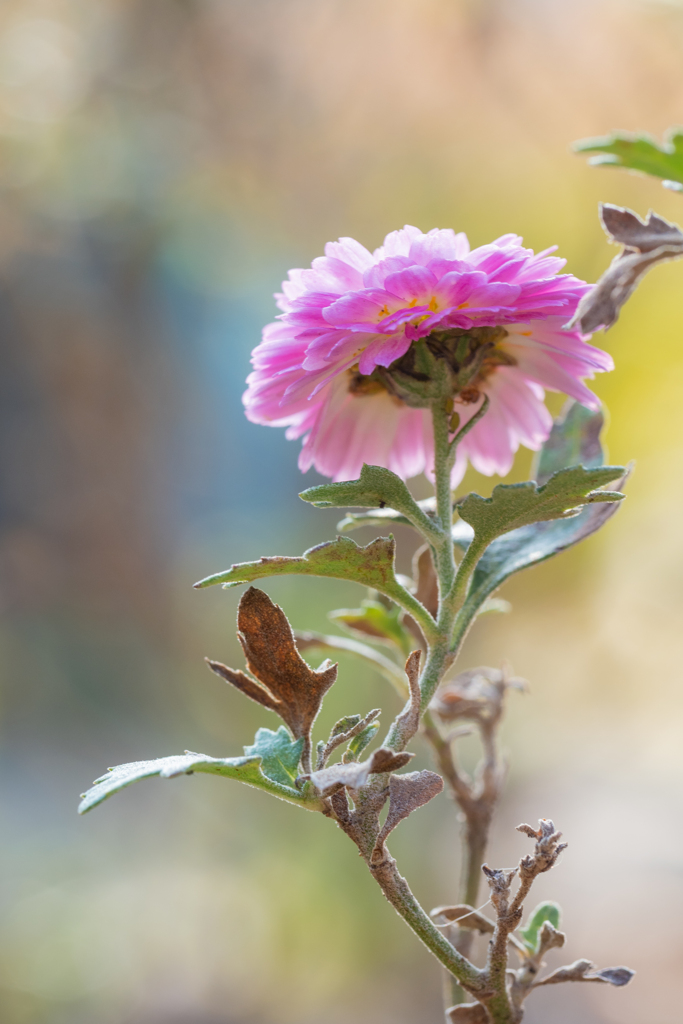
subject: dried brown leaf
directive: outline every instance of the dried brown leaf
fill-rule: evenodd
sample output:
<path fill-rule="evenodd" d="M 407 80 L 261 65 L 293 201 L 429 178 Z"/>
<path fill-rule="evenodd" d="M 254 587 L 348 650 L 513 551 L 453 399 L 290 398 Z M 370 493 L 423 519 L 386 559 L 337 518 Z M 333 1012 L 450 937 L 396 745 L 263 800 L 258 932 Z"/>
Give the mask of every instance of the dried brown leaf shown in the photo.
<path fill-rule="evenodd" d="M 251 586 L 241 597 L 238 612 L 238 635 L 253 679 L 242 672 L 213 661 L 207 661 L 213 671 L 231 683 L 253 700 L 278 713 L 291 730 L 295 738 L 309 737 L 311 728 L 320 708 L 324 695 L 337 679 L 337 666 L 326 662 L 317 670 L 311 669 L 298 652 L 290 625 L 283 611 L 263 592 Z"/>
<path fill-rule="evenodd" d="M 683 246 L 683 233 L 678 226 L 669 222 L 650 211 L 645 222 L 633 211 L 610 204 L 600 204 L 600 218 L 604 229 L 612 241 L 625 247 L 642 253 L 651 252 L 663 246 Z"/>
<path fill-rule="evenodd" d="M 678 227 L 650 212 L 645 221 L 629 210 L 605 203 L 601 208 L 601 218 L 605 230 L 612 240 L 624 245 L 624 249 L 613 261 L 592 290 L 583 297 L 573 318 L 566 327 L 571 328 L 576 326 L 586 334 L 601 328 L 608 328 L 617 320 L 620 310 L 647 271 L 656 264 L 683 257 L 683 234 Z"/>
<path fill-rule="evenodd" d="M 416 586 L 415 595 L 434 618 L 437 614 L 439 597 L 438 580 L 433 562 L 430 545 L 426 544 L 416 551 L 413 557 L 413 576 Z"/>
<path fill-rule="evenodd" d="M 443 790 L 443 779 L 437 774 L 427 770 L 390 777 L 389 790 L 390 803 L 388 815 L 377 839 L 372 859 L 381 858 L 385 841 L 395 827 L 415 810 L 424 805 Z"/>
<path fill-rule="evenodd" d="M 489 1017 L 484 1007 L 481 1003 L 469 1003 L 465 1004 L 460 1004 L 449 1008 L 445 1011 L 446 1017 L 452 1024 L 488 1024 Z"/>
<path fill-rule="evenodd" d="M 534 984 L 534 988 L 546 985 L 567 982 L 585 982 L 608 983 L 620 988 L 629 983 L 635 974 L 633 970 L 623 966 L 603 969 L 596 971 L 593 963 L 588 960 L 582 959 L 576 961 L 572 964 L 558 969 L 549 975 Z"/>
<path fill-rule="evenodd" d="M 405 663 L 405 670 L 409 685 L 409 697 L 405 707 L 397 719 L 396 725 L 404 746 L 415 735 L 419 727 L 421 711 L 421 703 L 422 697 L 419 680 L 420 670 L 421 650 L 416 650 L 411 653 Z"/>

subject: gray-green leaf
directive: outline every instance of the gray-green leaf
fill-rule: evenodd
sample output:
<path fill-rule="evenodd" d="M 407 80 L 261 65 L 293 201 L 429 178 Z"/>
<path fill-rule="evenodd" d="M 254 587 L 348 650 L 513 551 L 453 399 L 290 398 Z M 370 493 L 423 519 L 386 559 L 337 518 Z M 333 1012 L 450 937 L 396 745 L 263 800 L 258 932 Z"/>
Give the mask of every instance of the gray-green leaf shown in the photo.
<path fill-rule="evenodd" d="M 621 493 L 596 489 L 624 475 L 624 467 L 592 467 L 574 466 L 554 473 L 547 483 L 540 487 L 533 481 L 509 485 L 497 485 L 488 499 L 472 493 L 458 503 L 459 516 L 473 527 L 477 545 L 487 545 L 497 538 L 528 525 L 550 520 L 563 519 L 577 514 L 578 507 L 588 504 L 618 502 L 624 497 Z"/>
<path fill-rule="evenodd" d="M 301 492 L 300 497 L 318 507 L 362 507 L 383 509 L 387 507 L 402 514 L 409 523 L 428 536 L 435 536 L 438 532 L 433 523 L 413 498 L 404 482 L 395 474 L 386 468 L 364 464 L 358 480 L 318 485 Z"/>
<path fill-rule="evenodd" d="M 604 415 L 602 409 L 596 411 L 588 408 L 573 399 L 569 399 L 559 417 L 555 420 L 549 436 L 534 460 L 531 473 L 532 478 L 540 485 L 545 484 L 553 474 L 565 468 L 576 465 L 587 467 L 601 466 L 604 462 L 603 451 L 600 437 L 604 424 Z"/>
<path fill-rule="evenodd" d="M 139 780 L 153 776 L 168 778 L 199 772 L 225 776 L 265 790 L 278 797 L 314 809 L 318 809 L 318 802 L 290 787 L 281 784 L 265 775 L 261 769 L 261 756 L 249 756 L 230 758 L 216 758 L 193 752 L 186 752 L 182 755 L 174 755 L 153 760 L 139 761 L 123 764 L 111 769 L 95 781 L 94 785 L 84 794 L 78 812 L 85 813 L 118 791 Z"/>
<path fill-rule="evenodd" d="M 261 770 L 270 779 L 284 786 L 293 787 L 295 780 L 299 774 L 299 765 L 304 743 L 304 737 L 294 742 L 288 731 L 283 725 L 275 732 L 266 728 L 258 728 L 253 745 L 244 747 L 245 756 L 261 756 Z"/>

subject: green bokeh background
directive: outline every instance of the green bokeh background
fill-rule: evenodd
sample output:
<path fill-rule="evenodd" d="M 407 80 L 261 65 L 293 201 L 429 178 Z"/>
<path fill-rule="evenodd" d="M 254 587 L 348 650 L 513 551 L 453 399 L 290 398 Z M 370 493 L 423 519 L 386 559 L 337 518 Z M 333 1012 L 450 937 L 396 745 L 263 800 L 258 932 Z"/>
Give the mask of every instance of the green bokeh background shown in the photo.
<path fill-rule="evenodd" d="M 439 971 L 381 897 L 349 842 L 328 822 L 221 779 L 197 777 L 142 783 L 84 819 L 75 817 L 76 795 L 110 764 L 191 749 L 233 755 L 273 718 L 222 685 L 203 665 L 203 655 L 241 664 L 233 629 L 237 593 L 191 590 L 194 579 L 261 554 L 294 554 L 333 535 L 337 515 L 301 504 L 296 444 L 244 420 L 240 400 L 251 350 L 274 311 L 271 295 L 290 266 L 307 265 L 329 239 L 351 234 L 371 248 L 402 223 L 466 230 L 474 246 L 514 230 L 537 250 L 556 243 L 573 273 L 594 280 L 613 256 L 595 217 L 601 199 L 683 220 L 682 200 L 647 178 L 588 166 L 568 150 L 571 140 L 619 128 L 659 133 L 683 118 L 683 5 L 635 0 L 5 0 L 0 9 L 0 274 L 2 533 L 0 537 L 1 691 L 0 1019 L 6 1024 L 426 1024 L 440 1021 Z M 529 1024 L 673 1024 L 678 1020 L 683 860 L 681 849 L 683 535 L 681 525 L 683 430 L 683 267 L 672 263 L 649 276 L 604 340 L 618 369 L 595 383 L 612 416 L 607 436 L 612 461 L 638 460 L 628 500 L 603 535 L 506 585 L 513 615 L 482 620 L 466 644 L 462 667 L 507 660 L 531 682 L 530 695 L 512 698 L 504 739 L 512 768 L 491 851 L 492 864 L 512 865 L 526 848 L 516 823 L 552 815 L 571 843 L 559 868 L 538 882 L 538 897 L 562 902 L 569 939 L 562 963 L 581 957 L 638 969 L 629 990 L 569 986 L 543 991 L 529 1005 Z M 457 822 L 444 796 L 400 826 L 391 847 L 419 897 L 429 906 L 454 898 L 458 872 Z M 350 585 L 291 579 L 266 584 L 298 628 L 326 628 L 326 610 L 354 604 L 362 594 Z M 386 684 L 344 659 L 320 728 L 346 713 L 398 706 Z M 465 483 L 486 493 L 494 481 L 470 475 Z M 520 453 L 515 478 L 527 476 L 530 453 Z M 405 570 L 413 541 L 399 528 Z"/>

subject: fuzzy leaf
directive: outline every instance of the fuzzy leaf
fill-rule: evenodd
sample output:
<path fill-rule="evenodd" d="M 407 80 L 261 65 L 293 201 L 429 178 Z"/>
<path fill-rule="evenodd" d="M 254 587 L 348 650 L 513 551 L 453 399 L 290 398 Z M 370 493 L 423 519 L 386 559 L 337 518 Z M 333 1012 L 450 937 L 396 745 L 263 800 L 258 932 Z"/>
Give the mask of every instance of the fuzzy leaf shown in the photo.
<path fill-rule="evenodd" d="M 424 769 L 423 771 L 391 776 L 389 784 L 389 792 L 390 802 L 388 815 L 376 841 L 375 851 L 379 851 L 380 857 L 384 845 L 389 835 L 401 821 L 408 817 L 412 812 L 430 801 L 443 790 L 443 779 L 438 774 Z"/>
<path fill-rule="evenodd" d="M 514 573 L 537 564 L 571 547 L 599 530 L 618 511 L 619 503 L 586 505 L 575 517 L 543 522 L 520 528 L 493 541 L 480 559 L 473 574 L 466 605 L 461 614 L 463 631 L 482 607 L 486 598 Z M 561 459 L 573 457 L 577 447 L 595 464 L 602 462 L 602 451 L 594 437 L 595 420 L 586 415 L 584 408 L 571 405 L 556 421 L 550 436 L 538 458 L 538 467 L 542 470 L 540 482 L 549 471 L 557 472 Z M 463 552 L 467 550 L 474 535 L 473 527 L 461 520 L 453 525 L 453 541 Z M 615 486 L 621 492 L 628 478 L 628 470 Z"/>
<path fill-rule="evenodd" d="M 531 914 L 524 928 L 520 929 L 520 935 L 524 943 L 532 953 L 536 953 L 539 948 L 540 931 L 545 921 L 549 922 L 555 930 L 559 928 L 561 916 L 561 908 L 556 902 L 547 901 L 539 904 Z"/>
<path fill-rule="evenodd" d="M 413 498 L 404 482 L 396 474 L 385 468 L 363 464 L 359 480 L 318 485 L 301 492 L 300 497 L 318 507 L 366 507 L 383 509 L 387 507 L 403 515 L 408 522 L 429 535 L 435 534 L 434 525 Z"/>
<path fill-rule="evenodd" d="M 375 737 L 380 727 L 379 721 L 373 721 L 361 732 L 350 741 L 344 759 L 346 763 L 353 761 L 357 761 L 363 752 Z"/>
<path fill-rule="evenodd" d="M 276 733 L 266 728 L 259 728 L 256 734 L 254 744 L 244 748 L 246 756 L 261 756 L 261 771 L 270 779 L 284 786 L 294 787 L 295 781 L 299 774 L 299 764 L 301 759 L 304 743 L 303 737 L 294 742 L 284 726 L 280 726 Z"/>
<path fill-rule="evenodd" d="M 153 760 L 138 761 L 117 766 L 96 780 L 94 784 L 83 796 L 79 809 L 81 814 L 90 810 L 118 791 L 139 780 L 153 776 L 167 778 L 198 772 L 221 775 L 267 791 L 274 795 L 289 801 L 313 808 L 317 806 L 317 801 L 306 798 L 294 788 L 282 785 L 265 775 L 261 769 L 261 756 L 249 756 L 230 758 L 215 758 L 199 753 L 187 752 L 182 755 L 174 755 Z"/>
<path fill-rule="evenodd" d="M 477 613 L 488 596 L 513 574 L 543 561 L 571 547 L 599 530 L 618 510 L 619 502 L 607 504 L 592 504 L 585 507 L 578 515 L 554 521 L 542 522 L 520 528 L 493 541 L 483 554 L 474 571 L 466 604 L 466 617 Z M 626 472 L 616 487 L 623 488 L 628 477 Z"/>
<path fill-rule="evenodd" d="M 555 420 L 549 436 L 534 461 L 531 474 L 533 479 L 540 485 L 545 484 L 554 473 L 571 466 L 580 465 L 587 467 L 603 466 L 604 459 L 600 436 L 604 426 L 604 415 L 602 410 L 591 410 L 570 398 L 565 405 L 559 417 Z"/>
<path fill-rule="evenodd" d="M 364 762 L 357 762 L 339 763 L 311 773 L 309 777 L 314 786 L 322 796 L 328 796 L 344 788 L 356 791 L 366 784 L 370 774 L 375 774 L 395 771 L 405 766 L 414 755 L 406 752 L 396 753 L 386 748 L 379 748 Z"/>
<path fill-rule="evenodd" d="M 670 129 L 665 135 L 662 144 L 648 134 L 634 134 L 623 132 L 614 132 L 608 136 L 583 139 L 574 144 L 575 151 L 582 153 L 597 153 L 589 161 L 590 165 L 615 166 L 657 177 L 683 185 L 683 131 L 679 129 Z"/>
<path fill-rule="evenodd" d="M 401 583 L 395 575 L 395 542 L 393 536 L 386 538 L 378 538 L 364 547 L 357 545 L 351 538 L 340 536 L 334 541 L 326 542 L 309 549 L 301 557 L 265 557 L 253 562 L 240 563 L 223 572 L 206 578 L 195 585 L 196 589 L 218 584 L 230 587 L 243 584 L 264 577 L 280 575 L 306 575 L 344 579 L 359 583 L 384 594 L 421 621 L 422 630 L 429 627 L 424 625 L 424 609 Z"/>
<path fill-rule="evenodd" d="M 609 503 L 622 500 L 623 494 L 595 489 L 623 475 L 624 467 L 595 467 L 586 469 L 580 465 L 557 471 L 541 488 L 533 481 L 517 484 L 496 486 L 489 499 L 473 493 L 466 496 L 457 506 L 460 517 L 475 529 L 475 543 L 487 545 L 495 539 L 525 526 L 575 515 L 578 506 L 596 503 Z"/>
<path fill-rule="evenodd" d="M 274 711 L 285 721 L 296 739 L 309 736 L 311 728 L 320 708 L 323 697 L 336 680 L 338 666 L 325 663 L 316 671 L 310 668 L 299 653 L 290 625 L 284 613 L 263 591 L 250 587 L 242 596 L 238 610 L 238 636 L 247 660 L 247 666 L 255 679 L 238 670 L 232 669 L 218 662 L 207 661 L 212 670 L 256 702 Z"/>

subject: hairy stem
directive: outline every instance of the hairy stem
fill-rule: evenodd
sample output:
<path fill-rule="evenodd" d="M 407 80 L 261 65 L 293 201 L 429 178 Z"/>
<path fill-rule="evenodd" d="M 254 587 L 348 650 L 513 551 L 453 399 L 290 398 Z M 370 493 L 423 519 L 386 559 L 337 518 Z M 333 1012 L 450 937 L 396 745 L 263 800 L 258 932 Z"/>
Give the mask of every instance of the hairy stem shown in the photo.
<path fill-rule="evenodd" d="M 474 994 L 483 990 L 482 977 L 483 973 L 458 952 L 436 927 L 415 898 L 406 881 L 399 873 L 394 859 L 388 854 L 379 865 L 370 865 L 370 869 L 387 899 L 398 913 L 443 965 L 468 991 Z"/>

